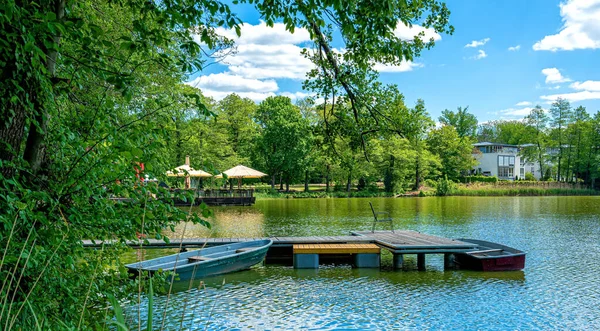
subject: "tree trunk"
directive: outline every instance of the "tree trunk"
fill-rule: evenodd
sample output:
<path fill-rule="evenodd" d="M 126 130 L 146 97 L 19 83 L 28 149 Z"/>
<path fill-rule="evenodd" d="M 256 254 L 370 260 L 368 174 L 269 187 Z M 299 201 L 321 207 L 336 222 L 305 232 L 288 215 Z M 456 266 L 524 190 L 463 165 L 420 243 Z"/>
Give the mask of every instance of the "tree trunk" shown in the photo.
<path fill-rule="evenodd" d="M 421 174 L 420 173 L 421 168 L 420 165 L 421 165 L 420 158 L 420 154 L 421 153 L 417 152 L 416 164 L 415 171 L 415 183 L 414 190 L 419 190 L 420 186 L 420 178 Z"/>
<path fill-rule="evenodd" d="M 304 192 L 309 192 L 309 171 L 307 170 L 305 170 L 305 175 L 304 188 Z"/>
<path fill-rule="evenodd" d="M 44 152 L 45 147 L 44 144 L 47 134 L 47 129 L 49 118 L 48 105 L 45 104 L 44 96 L 34 94 L 34 104 L 36 108 L 34 119 L 30 124 L 26 145 L 23 157 L 30 165 L 32 174 L 36 174 L 41 168 L 42 161 L 45 157 Z M 46 50 L 46 65 L 47 73 L 50 78 L 54 78 L 56 71 L 56 62 L 58 57 L 58 53 L 57 49 Z M 58 21 L 62 21 L 64 19 L 66 0 L 59 0 L 54 2 L 54 12 Z M 61 38 L 60 31 L 53 36 L 53 42 L 58 46 Z"/>
<path fill-rule="evenodd" d="M 276 181 L 276 176 L 274 173 L 271 177 L 271 189 L 274 189 Z"/>
<path fill-rule="evenodd" d="M 280 177 L 279 182 L 280 180 L 280 186 L 279 190 L 282 191 L 283 191 L 283 175 L 284 174 L 280 173 Z"/>
<path fill-rule="evenodd" d="M 326 168 L 326 192 L 330 192 L 330 165 L 328 164 Z"/>
<path fill-rule="evenodd" d="M 289 192 L 290 182 L 289 178 L 286 178 L 285 182 L 286 188 L 286 192 Z"/>
<path fill-rule="evenodd" d="M 0 116 L 0 123 L 4 124 L 0 128 L 0 139 L 3 143 L 0 146 L 0 160 L 3 164 L 0 168 L 2 175 L 6 178 L 10 178 L 14 176 L 14 168 L 5 166 L 6 162 L 11 162 L 16 158 L 20 157 L 21 153 L 21 143 L 23 139 L 25 125 L 26 123 L 26 111 L 22 105 L 18 105 L 10 109 L 15 112 L 12 114 L 8 105 L 3 105 L 1 110 L 2 114 Z M 9 126 L 3 123 L 10 123 Z"/>
<path fill-rule="evenodd" d="M 581 130 L 579 130 L 578 135 L 577 149 L 577 153 L 576 158 L 574 162 L 574 166 L 575 170 L 574 171 L 576 175 L 576 179 L 580 177 L 581 177 Z"/>
<path fill-rule="evenodd" d="M 537 144 L 538 146 L 538 160 L 540 168 L 540 180 L 543 180 L 545 175 L 543 167 L 543 155 L 540 143 L 539 144 L 539 140 Z"/>
<path fill-rule="evenodd" d="M 571 169 L 571 148 L 569 144 L 568 153 L 566 169 L 566 173 L 565 178 L 567 182 L 571 182 L 572 177 L 570 174 L 572 170 Z"/>
<path fill-rule="evenodd" d="M 352 174 L 350 170 L 347 178 L 347 192 L 350 192 L 351 190 L 351 186 Z"/>

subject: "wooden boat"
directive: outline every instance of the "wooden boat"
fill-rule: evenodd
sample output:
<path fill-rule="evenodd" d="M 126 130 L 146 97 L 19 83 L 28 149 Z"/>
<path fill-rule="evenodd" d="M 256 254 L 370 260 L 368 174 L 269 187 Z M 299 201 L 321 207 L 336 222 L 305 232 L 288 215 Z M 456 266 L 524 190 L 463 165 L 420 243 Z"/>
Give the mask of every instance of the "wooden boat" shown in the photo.
<path fill-rule="evenodd" d="M 137 275 L 141 271 L 147 271 L 151 274 L 159 270 L 176 272 L 181 280 L 197 279 L 247 269 L 254 265 L 263 261 L 269 248 L 273 244 L 272 240 L 257 240 L 223 245 L 186 252 L 139 262 L 126 265 L 130 272 Z"/>
<path fill-rule="evenodd" d="M 524 269 L 526 253 L 522 251 L 506 246 L 486 241 L 470 239 L 456 239 L 465 242 L 477 244 L 478 246 L 475 250 L 462 253 L 455 253 L 455 263 L 461 268 L 484 271 L 512 271 Z"/>

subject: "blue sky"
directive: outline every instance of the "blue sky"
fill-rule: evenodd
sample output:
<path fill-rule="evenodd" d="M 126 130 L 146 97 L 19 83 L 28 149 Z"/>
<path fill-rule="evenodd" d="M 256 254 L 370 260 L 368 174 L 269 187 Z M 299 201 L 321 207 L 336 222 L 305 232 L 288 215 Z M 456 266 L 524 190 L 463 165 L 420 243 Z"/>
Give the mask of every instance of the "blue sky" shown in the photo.
<path fill-rule="evenodd" d="M 493 1 L 471 0 L 451 0 L 446 2 L 451 11 L 451 24 L 456 28 L 453 35 L 437 35 L 432 31 L 426 31 L 426 38 L 434 37 L 436 44 L 431 50 L 424 50 L 420 58 L 395 68 L 384 68 L 381 73 L 382 82 L 397 84 L 405 95 L 408 106 L 413 105 L 418 98 L 423 99 L 432 117 L 437 118 L 444 109 L 454 109 L 459 106 L 468 106 L 481 122 L 499 119 L 521 119 L 536 103 L 547 109 L 555 96 L 563 96 L 575 106 L 584 105 L 591 114 L 600 109 L 600 0 L 511 0 Z M 296 99 L 308 95 L 301 88 L 302 78 L 311 65 L 298 52 L 309 43 L 308 33 L 299 29 L 293 36 L 285 31 L 281 24 L 269 29 L 250 7 L 235 7 L 239 16 L 245 23 L 242 29 L 242 37 L 237 40 L 237 53 L 191 78 L 190 84 L 199 87 L 206 94 L 218 99 L 234 92 L 258 102 L 270 95 L 286 95 Z M 397 33 L 408 37 L 422 30 L 417 24 L 411 29 L 399 25 Z M 223 35 L 234 37 L 232 31 L 220 30 Z"/>

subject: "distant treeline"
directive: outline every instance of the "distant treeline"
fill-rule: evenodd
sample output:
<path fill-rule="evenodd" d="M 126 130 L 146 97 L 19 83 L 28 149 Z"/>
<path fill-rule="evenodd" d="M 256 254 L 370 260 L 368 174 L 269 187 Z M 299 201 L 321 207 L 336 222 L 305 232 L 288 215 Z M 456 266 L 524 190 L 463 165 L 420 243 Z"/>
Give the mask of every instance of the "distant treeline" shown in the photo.
<path fill-rule="evenodd" d="M 458 182 L 477 165 L 472 144 L 478 141 L 486 141 L 527 146 L 521 149 L 523 159 L 540 165 L 545 180 L 582 181 L 588 184 L 600 176 L 599 162 L 600 148 L 600 115 L 590 116 L 582 106 L 573 110 L 567 101 L 558 98 L 547 114 L 539 105 L 522 121 L 496 121 L 478 124 L 476 117 L 468 111 L 468 107 L 459 107 L 456 111 L 444 110 L 438 120 L 442 124 L 436 127 L 421 99 L 412 107 L 405 105 L 402 94 L 394 87 L 390 87 L 377 103 L 387 106 L 376 109 L 382 120 L 377 122 L 372 118 L 358 118 L 360 129 L 349 105 L 338 101 L 335 106 L 328 104 L 316 104 L 309 99 L 301 100 L 294 104 L 285 96 L 270 97 L 259 104 L 232 94 L 217 102 L 205 97 L 204 102 L 214 116 L 183 111 L 173 118 L 171 143 L 168 150 L 173 165 L 179 164 L 185 155 L 192 155 L 192 165 L 217 172 L 239 164 L 244 164 L 268 173 L 271 177 L 262 179 L 274 188 L 288 191 L 290 184 L 304 183 L 307 190 L 310 183 L 324 183 L 327 191 L 376 190 L 375 182 L 383 181 L 386 193 L 399 193 L 420 188 L 426 180 L 431 187 L 444 178 Z M 477 181 L 496 181 L 494 177 Z M 532 174 L 526 174 L 527 179 L 532 180 Z"/>

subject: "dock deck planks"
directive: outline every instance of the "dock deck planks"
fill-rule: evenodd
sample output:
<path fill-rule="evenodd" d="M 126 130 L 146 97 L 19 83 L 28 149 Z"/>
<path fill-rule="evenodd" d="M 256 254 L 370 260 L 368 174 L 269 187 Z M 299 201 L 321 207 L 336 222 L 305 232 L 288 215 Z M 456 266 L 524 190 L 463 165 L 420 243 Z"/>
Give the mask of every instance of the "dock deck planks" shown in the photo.
<path fill-rule="evenodd" d="M 291 247 L 300 244 L 375 244 L 390 251 L 395 254 L 459 253 L 471 251 L 479 245 L 408 230 L 398 230 L 393 233 L 389 231 L 356 231 L 346 236 L 318 236 L 296 237 L 250 238 L 197 238 L 171 239 L 170 243 L 166 243 L 162 240 L 150 239 L 145 243 L 141 242 L 129 242 L 130 247 L 157 248 L 197 248 L 252 240 L 267 239 L 273 240 L 273 247 Z M 94 247 L 98 248 L 102 246 L 102 241 L 83 240 L 83 247 Z"/>
<path fill-rule="evenodd" d="M 437 253 L 456 253 L 465 252 L 477 247 L 477 245 L 460 241 L 437 236 L 420 233 L 415 231 L 405 230 L 392 232 L 380 231 L 373 232 L 367 231 L 360 231 L 352 232 L 355 236 L 372 238 L 375 243 L 395 253 L 410 254 Z"/>

